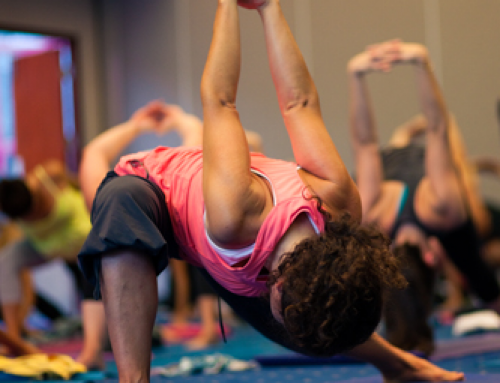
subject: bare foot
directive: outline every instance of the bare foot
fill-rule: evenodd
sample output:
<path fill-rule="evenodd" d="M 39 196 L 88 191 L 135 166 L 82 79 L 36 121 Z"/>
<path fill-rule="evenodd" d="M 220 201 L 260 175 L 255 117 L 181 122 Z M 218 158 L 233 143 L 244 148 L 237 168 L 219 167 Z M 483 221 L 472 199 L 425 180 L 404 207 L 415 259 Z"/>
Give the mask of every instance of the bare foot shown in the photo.
<path fill-rule="evenodd" d="M 174 324 L 162 327 L 161 332 L 161 336 L 164 343 L 169 344 L 176 344 L 181 343 L 187 339 L 193 336 L 195 331 L 190 323 L 184 323 L 180 324 L 175 322 Z"/>
<path fill-rule="evenodd" d="M 77 362 L 81 363 L 86 366 L 88 370 L 95 370 L 104 371 L 105 369 L 105 364 L 104 359 L 102 353 L 94 354 L 87 354 L 81 353 L 76 359 Z"/>
<path fill-rule="evenodd" d="M 201 332 L 195 337 L 191 339 L 185 343 L 185 347 L 189 350 L 194 351 L 206 349 L 212 345 L 217 344 L 220 340 L 220 339 L 216 331 L 210 331 L 206 332 Z"/>
<path fill-rule="evenodd" d="M 188 324 L 191 319 L 192 319 L 193 315 L 193 311 L 191 307 L 186 307 L 186 308 L 175 310 L 172 315 L 172 320 L 170 321 L 174 324 L 180 324 L 180 325 L 184 324 Z"/>

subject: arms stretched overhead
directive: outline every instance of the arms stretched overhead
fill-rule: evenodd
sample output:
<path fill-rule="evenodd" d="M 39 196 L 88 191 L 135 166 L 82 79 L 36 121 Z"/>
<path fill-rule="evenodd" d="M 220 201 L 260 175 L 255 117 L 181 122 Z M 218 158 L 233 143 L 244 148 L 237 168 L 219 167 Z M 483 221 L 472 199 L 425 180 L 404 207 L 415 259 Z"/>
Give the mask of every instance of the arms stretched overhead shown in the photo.
<path fill-rule="evenodd" d="M 98 186 L 115 159 L 134 139 L 143 134 L 150 133 L 165 134 L 174 131 L 181 137 L 182 146 L 189 147 L 203 146 L 203 121 L 196 116 L 186 112 L 178 105 L 164 103 L 160 101 L 153 101 L 139 109 L 126 121 L 109 129 L 94 139 L 85 147 L 79 173 L 80 178 L 87 205 L 90 208 Z M 258 133 L 251 131 L 244 131 L 251 151 L 263 152 L 262 139 Z"/>
<path fill-rule="evenodd" d="M 235 1 L 219 1 L 212 42 L 201 83 L 201 94 L 204 110 L 204 194 L 207 205 L 207 218 L 213 234 L 220 239 L 233 236 L 222 232 L 227 228 L 254 227 L 256 231 L 269 211 L 271 201 L 263 183 L 251 175 L 248 149 L 239 117 L 235 107 L 236 94 L 240 71 L 240 37 L 237 5 Z M 304 61 L 281 11 L 278 1 L 248 1 L 240 4 L 249 8 L 257 8 L 263 23 L 270 67 L 277 94 L 281 112 L 291 140 L 295 158 L 302 169 L 301 176 L 305 182 L 324 203 L 325 208 L 335 214 L 343 210 L 349 211 L 353 219 L 360 220 L 360 204 L 357 189 L 349 175 L 326 129 L 321 116 L 317 92 Z M 217 227 L 221 228 L 220 235 L 215 234 Z M 254 232 L 247 237 L 255 237 Z"/>
<path fill-rule="evenodd" d="M 398 40 L 392 40 L 371 46 L 351 59 L 348 66 L 351 100 L 350 119 L 352 143 L 356 161 L 356 169 L 358 185 L 363 203 L 364 213 L 371 210 L 380 199 L 384 176 L 382 171 L 376 126 L 364 77 L 371 72 L 389 72 L 397 64 L 409 64 L 414 67 L 417 83 L 417 92 L 420 102 L 422 117 L 415 124 L 417 132 L 426 131 L 426 174 L 430 182 L 430 192 L 433 196 L 433 210 L 447 219 L 454 220 L 459 216 L 463 217 L 465 213 L 458 180 L 456 176 L 456 165 L 450 143 L 450 119 L 441 90 L 434 75 L 426 48 L 419 44 L 402 42 Z M 401 143 L 401 133 L 397 138 L 396 144 Z M 420 122 L 425 120 L 425 126 Z M 402 139 L 407 140 L 407 136 Z"/>

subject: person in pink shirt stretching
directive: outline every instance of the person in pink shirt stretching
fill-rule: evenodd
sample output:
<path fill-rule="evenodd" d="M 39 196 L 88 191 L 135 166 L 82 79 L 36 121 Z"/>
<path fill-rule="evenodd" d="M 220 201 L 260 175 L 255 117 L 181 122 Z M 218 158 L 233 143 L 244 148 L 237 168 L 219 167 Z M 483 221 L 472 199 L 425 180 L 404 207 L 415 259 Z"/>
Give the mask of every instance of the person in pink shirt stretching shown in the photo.
<path fill-rule="evenodd" d="M 214 25 L 212 42 L 201 82 L 204 124 L 203 147 L 159 148 L 122 157 L 112 171 L 102 180 L 120 146 L 143 130 L 164 128 L 168 120 L 160 105 L 145 107 L 125 123 L 102 134 L 85 148 L 80 173 L 83 190 L 92 209 L 93 228 L 79 255 L 80 267 L 90 282 L 94 284 L 96 296 L 103 299 L 113 349 L 121 382 L 149 382 L 151 336 L 157 305 L 156 275 L 167 266 L 169 257 L 181 258 L 203 269 L 221 297 L 240 315 L 266 336 L 284 346 L 307 355 L 328 356 L 342 352 L 373 363 L 387 379 L 414 380 L 462 380 L 463 374 L 444 370 L 426 361 L 390 345 L 373 332 L 381 317 L 383 290 L 406 285 L 395 258 L 389 249 L 389 240 L 376 229 L 360 226 L 361 208 L 359 194 L 322 121 L 316 89 L 284 17 L 278 0 L 219 0 Z M 238 5 L 257 10 L 263 22 L 270 65 L 281 110 L 297 163 L 276 160 L 249 151 L 246 136 L 234 105 L 240 69 L 240 46 Z"/>

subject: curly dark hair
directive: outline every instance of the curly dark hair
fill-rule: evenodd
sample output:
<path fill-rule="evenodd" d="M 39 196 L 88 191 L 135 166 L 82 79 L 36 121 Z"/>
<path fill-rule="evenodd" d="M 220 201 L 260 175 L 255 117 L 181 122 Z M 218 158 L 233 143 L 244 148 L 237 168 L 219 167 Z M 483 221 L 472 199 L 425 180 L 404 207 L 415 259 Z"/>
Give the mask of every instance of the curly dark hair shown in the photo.
<path fill-rule="evenodd" d="M 389 249 L 390 239 L 373 226 L 364 226 L 353 222 L 347 213 L 336 220 L 325 223 L 325 231 L 319 236 L 301 241 L 292 252 L 288 253 L 269 279 L 270 286 L 279 279 L 283 280 L 281 301 L 284 327 L 293 342 L 306 354 L 319 357 L 326 357 L 346 351 L 366 341 L 373 332 L 381 319 L 385 288 L 402 288 L 406 286 L 406 281 L 400 272 L 399 262 Z"/>
<path fill-rule="evenodd" d="M 20 179 L 4 179 L 0 181 L 0 210 L 12 219 L 17 219 L 26 215 L 31 209 L 33 205 L 33 198 L 32 194 L 24 180 Z"/>

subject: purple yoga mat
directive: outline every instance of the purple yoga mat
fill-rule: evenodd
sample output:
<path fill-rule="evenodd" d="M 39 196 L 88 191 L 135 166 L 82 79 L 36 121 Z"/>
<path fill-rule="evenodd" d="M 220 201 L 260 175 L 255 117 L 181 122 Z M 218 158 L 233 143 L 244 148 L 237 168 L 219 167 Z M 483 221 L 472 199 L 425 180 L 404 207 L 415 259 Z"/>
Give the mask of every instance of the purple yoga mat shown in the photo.
<path fill-rule="evenodd" d="M 39 346 L 40 350 L 46 353 L 52 353 L 65 354 L 70 356 L 74 358 L 78 356 L 83 347 L 83 340 L 79 338 L 74 338 L 76 339 L 62 340 L 45 344 Z M 112 352 L 105 352 L 104 357 L 105 361 L 110 361 L 114 360 Z"/>
<path fill-rule="evenodd" d="M 466 383 L 496 383 L 500 382 L 500 374 L 490 374 L 486 375 L 474 374 L 466 374 Z M 382 376 L 372 376 L 372 377 L 352 379 L 335 382 L 338 383 L 383 383 Z M 410 383 L 409 381 L 405 383 Z"/>
<path fill-rule="evenodd" d="M 500 350 L 500 333 L 496 332 L 494 333 L 488 333 L 473 335 L 455 339 L 438 341 L 436 345 L 436 350 L 430 359 L 435 362 L 447 359 L 467 356 Z M 264 366 L 326 365 L 327 364 L 342 364 L 365 363 L 343 355 L 339 355 L 329 358 L 316 358 L 304 356 L 299 354 L 288 353 L 281 355 L 261 355 L 254 358 L 257 362 Z M 414 353 L 418 356 L 423 357 L 418 353 Z"/>
<path fill-rule="evenodd" d="M 460 338 L 443 341 L 443 340 L 438 341 L 435 353 L 431 356 L 431 360 L 436 361 L 452 358 L 489 352 L 500 350 L 500 333 L 494 332 L 468 336 Z"/>

